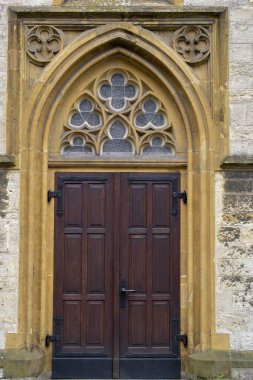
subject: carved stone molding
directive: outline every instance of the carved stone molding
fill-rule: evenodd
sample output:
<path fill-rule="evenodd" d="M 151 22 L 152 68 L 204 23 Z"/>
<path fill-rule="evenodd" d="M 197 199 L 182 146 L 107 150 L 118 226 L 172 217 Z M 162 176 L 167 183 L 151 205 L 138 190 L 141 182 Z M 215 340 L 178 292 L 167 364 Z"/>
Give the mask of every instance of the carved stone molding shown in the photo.
<path fill-rule="evenodd" d="M 61 51 L 64 45 L 64 37 L 62 31 L 52 26 L 34 26 L 29 32 L 27 38 L 27 48 L 26 50 L 29 57 L 35 64 L 40 65 L 44 65 L 51 61 L 54 57 L 57 54 Z"/>
<path fill-rule="evenodd" d="M 185 26 L 181 28 L 174 33 L 173 40 L 173 47 L 176 52 L 181 55 L 186 62 L 192 65 L 201 63 L 206 60 L 210 53 L 210 36 L 208 31 L 204 27 L 198 26 Z"/>

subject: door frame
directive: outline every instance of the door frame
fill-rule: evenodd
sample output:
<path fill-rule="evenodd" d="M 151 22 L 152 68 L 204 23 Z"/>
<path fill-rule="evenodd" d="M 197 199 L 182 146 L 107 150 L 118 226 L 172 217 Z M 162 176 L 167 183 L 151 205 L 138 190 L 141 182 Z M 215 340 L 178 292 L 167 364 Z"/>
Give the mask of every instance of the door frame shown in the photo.
<path fill-rule="evenodd" d="M 113 285 L 113 296 L 114 300 L 113 305 L 113 342 L 112 377 L 116 379 L 120 378 L 120 313 L 119 280 L 120 260 L 114 258 L 117 257 L 116 253 L 120 251 L 119 240 L 118 238 L 119 234 L 120 216 L 122 209 L 120 201 L 120 191 L 122 184 L 122 178 L 127 178 L 124 176 L 116 175 L 112 177 L 113 195 L 115 203 L 114 211 L 113 236 L 113 253 L 112 257 L 113 261 L 112 277 Z M 177 336 L 180 332 L 180 317 L 181 313 L 180 306 L 180 288 L 181 284 L 180 269 L 180 256 L 182 242 L 180 238 L 181 234 L 180 227 L 180 220 L 182 208 L 186 212 L 186 207 L 181 208 L 181 202 L 173 196 L 171 201 L 172 213 L 172 217 L 176 217 L 173 227 L 177 230 L 177 237 L 176 250 L 175 254 L 179 252 L 179 256 L 177 264 L 178 279 L 175 290 L 176 292 L 177 313 L 176 320 L 173 319 L 171 323 L 172 338 L 172 345 L 173 353 L 167 357 L 158 359 L 161 361 L 156 365 L 164 367 L 164 371 L 171 371 L 168 373 L 173 373 L 172 378 L 178 378 L 175 374 L 177 372 L 176 367 L 180 366 L 181 361 L 180 346 Z M 159 182 L 167 182 L 172 184 L 171 197 L 174 191 L 180 191 L 182 174 L 177 171 L 146 171 L 120 170 L 116 171 L 100 170 L 99 172 L 89 171 L 67 171 L 54 171 L 54 188 L 63 195 L 63 190 L 64 182 L 68 180 L 68 172 L 71 179 L 72 174 L 82 177 L 88 174 L 87 179 L 90 176 L 98 179 L 99 174 L 102 179 L 101 174 L 129 174 L 130 182 L 136 173 L 139 180 L 143 177 L 152 175 L 155 182 L 161 173 L 163 176 Z M 54 231 L 59 231 L 59 224 L 58 217 L 62 217 L 64 204 L 64 200 L 61 196 L 55 198 L 53 219 Z M 66 372 L 66 378 L 74 376 L 68 374 L 68 369 L 65 362 L 61 365 L 57 353 L 60 349 L 60 341 L 56 341 L 53 349 L 53 358 L 57 372 L 52 378 L 65 377 L 57 374 L 61 370 L 58 366 L 63 365 L 63 372 Z M 61 335 L 61 322 L 60 318 L 55 318 L 55 293 L 56 285 L 53 280 L 54 298 L 53 313 L 54 317 L 53 321 L 53 331 L 54 335 Z M 56 244 L 59 237 L 58 232 L 54 237 L 54 245 Z M 139 367 L 139 359 L 135 359 L 134 367 Z M 58 270 L 54 267 L 54 279 Z M 73 356 L 73 365 L 79 366 L 78 362 L 74 364 L 75 360 Z M 176 366 L 175 370 L 170 368 L 170 364 Z M 53 252 L 54 262 L 56 257 Z M 150 364 L 150 372 L 152 368 L 152 364 Z M 147 374 L 144 378 L 150 378 Z M 56 245 L 52 251 L 54 252 L 56 248 Z M 56 259 L 59 260 L 59 253 Z M 97 378 L 102 377 L 97 374 Z M 164 175 L 168 175 L 167 179 Z"/>

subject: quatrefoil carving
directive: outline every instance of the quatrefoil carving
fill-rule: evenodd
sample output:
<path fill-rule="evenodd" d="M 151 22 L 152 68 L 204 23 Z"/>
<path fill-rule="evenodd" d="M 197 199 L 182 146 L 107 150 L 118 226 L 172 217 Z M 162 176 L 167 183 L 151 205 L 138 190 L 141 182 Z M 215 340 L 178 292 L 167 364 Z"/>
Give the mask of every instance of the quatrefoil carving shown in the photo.
<path fill-rule="evenodd" d="M 63 32 L 56 28 L 52 26 L 36 26 L 31 29 L 28 34 L 27 41 L 27 53 L 29 57 L 32 61 L 38 65 L 44 65 L 51 61 L 57 53 L 58 54 L 62 49 L 64 44 Z"/>
<path fill-rule="evenodd" d="M 174 33 L 173 42 L 173 47 L 177 52 L 177 53 L 181 55 L 186 62 L 193 65 L 201 63 L 206 60 L 210 53 L 210 36 L 208 32 L 204 27 L 198 26 L 184 26 Z"/>
<path fill-rule="evenodd" d="M 136 99 L 138 94 L 138 90 L 136 84 L 128 79 L 127 76 L 122 73 L 115 72 L 110 75 L 107 81 L 100 84 L 98 91 L 98 96 L 102 101 L 106 101 L 111 111 L 117 112 L 125 110 L 130 102 Z"/>

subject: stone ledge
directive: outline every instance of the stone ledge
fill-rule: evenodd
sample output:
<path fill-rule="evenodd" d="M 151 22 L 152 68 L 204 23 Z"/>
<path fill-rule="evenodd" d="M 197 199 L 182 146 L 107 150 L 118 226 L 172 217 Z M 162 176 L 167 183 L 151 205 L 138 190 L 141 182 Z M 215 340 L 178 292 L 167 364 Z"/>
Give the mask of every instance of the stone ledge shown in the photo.
<path fill-rule="evenodd" d="M 55 17 L 56 14 L 60 14 L 63 17 L 73 18 L 74 17 L 85 17 L 85 13 L 99 13 L 106 14 L 111 12 L 115 14 L 126 13 L 130 11 L 134 13 L 142 14 L 144 9 L 148 13 L 159 15 L 159 12 L 164 15 L 173 17 L 177 14 L 199 14 L 219 15 L 224 12 L 226 12 L 228 8 L 224 6 L 182 6 L 167 4 L 155 8 L 152 4 L 145 7 L 137 7 L 133 5 L 127 6 L 118 5 L 114 6 L 95 6 L 88 2 L 86 2 L 86 6 L 81 7 L 61 5 L 63 6 L 44 6 L 46 7 L 37 6 L 33 7 L 29 6 L 9 6 L 9 11 L 16 13 L 20 17 L 35 17 L 46 13 Z"/>
<path fill-rule="evenodd" d="M 3 352 L 2 356 L 1 354 L 2 359 L 0 363 L 0 368 L 2 365 L 4 372 L 4 378 L 17 378 L 36 377 L 43 372 L 44 368 L 44 364 L 45 358 L 43 351 L 37 347 L 33 347 L 32 351 L 28 351 L 24 348 L 20 349 L 9 349 Z"/>
<path fill-rule="evenodd" d="M 196 379 L 206 379 L 210 380 L 215 379 L 231 379 L 231 374 L 232 368 L 253 368 L 253 351 L 229 351 L 210 350 L 200 353 L 200 352 L 189 355 L 189 372 L 192 377 Z"/>
<path fill-rule="evenodd" d="M 8 167 L 15 166 L 14 158 L 8 155 L 6 155 L 0 154 L 0 167 Z"/>
<path fill-rule="evenodd" d="M 225 157 L 221 164 L 221 168 L 240 168 L 253 170 L 253 155 L 251 156 L 235 155 L 231 155 L 233 156 L 229 156 Z"/>

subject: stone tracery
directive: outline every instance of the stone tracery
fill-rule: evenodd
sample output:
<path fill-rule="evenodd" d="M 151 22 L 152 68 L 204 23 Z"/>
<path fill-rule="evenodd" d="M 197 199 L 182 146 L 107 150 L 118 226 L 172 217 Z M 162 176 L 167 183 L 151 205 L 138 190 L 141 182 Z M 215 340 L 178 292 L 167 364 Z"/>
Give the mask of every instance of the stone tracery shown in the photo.
<path fill-rule="evenodd" d="M 92 84 L 77 100 L 73 105 L 65 125 L 65 130 L 62 136 L 61 143 L 61 154 L 65 156 L 73 156 L 95 155 L 107 157 L 116 155 L 120 157 L 138 155 L 145 156 L 149 155 L 162 156 L 173 155 L 175 151 L 175 146 L 171 123 L 168 118 L 165 108 L 160 100 L 155 96 L 151 90 L 146 88 L 144 84 L 136 78 L 130 73 L 125 70 L 114 70 L 106 73 Z"/>

